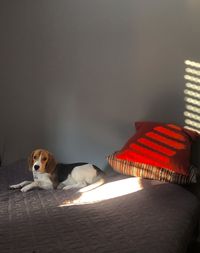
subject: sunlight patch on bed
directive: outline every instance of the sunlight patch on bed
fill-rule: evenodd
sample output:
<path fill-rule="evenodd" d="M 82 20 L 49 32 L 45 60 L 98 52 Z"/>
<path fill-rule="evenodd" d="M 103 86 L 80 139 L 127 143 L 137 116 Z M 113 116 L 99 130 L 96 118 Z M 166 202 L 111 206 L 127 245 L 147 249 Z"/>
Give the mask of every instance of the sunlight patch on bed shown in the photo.
<path fill-rule="evenodd" d="M 185 119 L 185 128 L 186 128 L 200 132 L 200 63 L 198 62 L 193 61 L 189 60 L 185 60 L 185 73 L 184 77 L 186 81 L 185 87 L 186 87 L 184 91 L 185 97 L 184 99 L 186 104 L 185 105 L 185 109 L 184 113 Z"/>
<path fill-rule="evenodd" d="M 141 179 L 136 177 L 131 177 L 133 178 L 129 178 L 116 181 L 112 182 L 106 183 L 97 188 L 87 192 L 80 193 L 80 196 L 76 199 L 70 201 L 68 200 L 64 201 L 60 206 L 60 207 L 76 205 L 90 204 L 100 202 L 104 200 L 112 199 L 115 198 L 129 194 L 136 192 L 143 189 L 142 182 L 141 184 Z"/>

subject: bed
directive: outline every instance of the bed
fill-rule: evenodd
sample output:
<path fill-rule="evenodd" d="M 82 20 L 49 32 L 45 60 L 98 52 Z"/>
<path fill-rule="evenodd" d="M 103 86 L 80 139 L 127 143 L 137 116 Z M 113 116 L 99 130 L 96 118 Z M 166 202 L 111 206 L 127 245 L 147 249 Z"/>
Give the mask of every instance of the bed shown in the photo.
<path fill-rule="evenodd" d="M 98 199 L 98 195 L 96 201 L 76 202 L 75 204 L 67 205 L 67 200 L 73 195 L 72 191 L 52 190 L 48 191 L 42 190 L 34 190 L 29 192 L 23 193 L 18 190 L 8 190 L 8 185 L 32 178 L 31 174 L 27 169 L 26 161 L 22 160 L 11 165 L 0 168 L 0 252 L 5 253 L 48 253 L 71 252 L 90 253 L 107 252 L 124 253 L 128 252 L 141 253 L 150 252 L 157 253 L 182 253 L 187 252 L 190 243 L 196 234 L 198 228 L 199 202 L 195 196 L 189 191 L 178 185 L 151 180 L 134 178 L 129 177 L 119 174 L 108 169 L 106 173 L 106 179 L 104 191 L 108 192 L 105 199 Z M 137 186 L 134 191 L 128 191 L 123 194 L 109 197 L 109 194 L 113 192 L 114 188 L 110 188 L 113 184 L 124 182 L 124 184 L 115 188 L 119 191 L 125 189 L 126 185 L 130 184 L 130 180 L 137 182 Z"/>

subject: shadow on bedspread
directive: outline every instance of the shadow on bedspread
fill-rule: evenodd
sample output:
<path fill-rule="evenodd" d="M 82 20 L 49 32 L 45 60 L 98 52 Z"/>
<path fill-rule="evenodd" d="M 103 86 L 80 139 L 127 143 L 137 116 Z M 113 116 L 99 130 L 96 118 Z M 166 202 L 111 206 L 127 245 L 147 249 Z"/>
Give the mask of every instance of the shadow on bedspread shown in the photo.
<path fill-rule="evenodd" d="M 141 190 L 118 197 L 101 201 L 93 204 L 68 206 L 60 207 L 70 196 L 72 192 L 57 190 L 48 191 L 42 190 L 35 190 L 25 193 L 20 192 L 19 190 L 13 191 L 8 190 L 8 185 L 32 178 L 32 174 L 26 170 L 26 161 L 22 161 L 0 169 L 0 252 L 5 253 L 40 253 L 79 252 L 83 253 L 100 252 L 117 252 L 124 253 L 129 252 L 140 253 L 151 252 L 166 253 L 171 252 L 176 253 L 185 253 L 188 245 L 198 221 L 199 203 L 194 195 L 179 186 L 167 183 L 160 183 L 156 181 L 145 180 L 141 180 L 142 188 Z M 107 182 L 119 181 L 128 178 L 128 177 L 113 173 L 111 174 L 107 173 Z"/>

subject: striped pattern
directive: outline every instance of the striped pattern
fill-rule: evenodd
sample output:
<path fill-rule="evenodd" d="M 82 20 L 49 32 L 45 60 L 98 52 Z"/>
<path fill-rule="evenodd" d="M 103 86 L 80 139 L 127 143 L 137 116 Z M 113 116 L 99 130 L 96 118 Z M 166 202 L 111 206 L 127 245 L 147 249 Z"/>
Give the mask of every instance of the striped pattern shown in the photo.
<path fill-rule="evenodd" d="M 115 158 L 123 160 L 127 160 L 133 163 L 146 164 L 153 166 L 151 167 L 161 168 L 172 172 L 172 176 L 175 173 L 180 175 L 188 176 L 188 169 L 190 166 L 191 146 L 193 142 L 197 138 L 198 134 L 194 132 L 176 125 L 156 122 L 135 122 L 136 132 L 116 154 Z"/>
<path fill-rule="evenodd" d="M 199 113 L 200 99 L 200 63 L 188 60 L 186 60 L 185 63 L 185 76 L 184 74 L 185 82 L 185 88 L 184 92 L 185 98 L 184 97 L 185 103 L 185 108 L 184 115 L 186 127 L 191 129 L 200 133 L 200 117 Z"/>
<path fill-rule="evenodd" d="M 136 162 L 133 162 L 126 160 L 119 159 L 115 157 L 116 153 L 112 154 L 107 157 L 108 162 L 113 169 L 118 172 L 122 174 L 139 177 L 151 179 L 168 182 L 180 184 L 185 184 L 196 183 L 196 168 L 193 166 L 190 167 L 188 176 L 179 174 L 167 169 L 163 168 L 161 168 L 147 164 L 140 163 Z"/>

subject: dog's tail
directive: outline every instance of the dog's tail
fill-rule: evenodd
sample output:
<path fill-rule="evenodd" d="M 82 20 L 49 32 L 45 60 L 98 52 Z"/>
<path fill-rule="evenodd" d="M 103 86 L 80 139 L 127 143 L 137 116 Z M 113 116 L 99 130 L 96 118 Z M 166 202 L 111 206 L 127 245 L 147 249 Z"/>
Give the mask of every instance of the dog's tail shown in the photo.
<path fill-rule="evenodd" d="M 78 192 L 81 193 L 87 192 L 92 190 L 104 184 L 105 180 L 105 175 L 103 172 L 97 176 L 92 184 L 89 185 L 80 189 Z"/>

